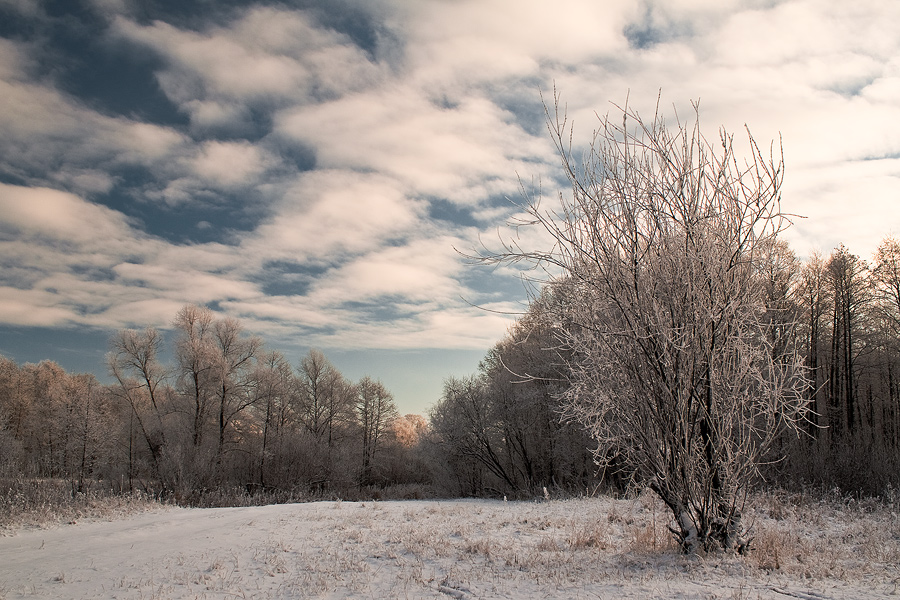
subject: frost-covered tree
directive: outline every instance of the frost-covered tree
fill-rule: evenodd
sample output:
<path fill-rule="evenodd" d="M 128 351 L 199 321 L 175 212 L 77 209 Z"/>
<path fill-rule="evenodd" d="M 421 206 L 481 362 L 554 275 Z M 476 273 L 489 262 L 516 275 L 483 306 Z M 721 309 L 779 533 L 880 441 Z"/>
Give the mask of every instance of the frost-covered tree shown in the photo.
<path fill-rule="evenodd" d="M 157 329 L 149 327 L 142 331 L 131 329 L 120 330 L 110 341 L 110 351 L 107 355 L 107 365 L 116 385 L 112 388 L 115 395 L 125 401 L 130 408 L 132 425 L 129 430 L 137 429 L 150 452 L 153 475 L 162 485 L 165 492 L 171 488 L 168 470 L 163 465 L 167 439 L 164 417 L 170 412 L 166 400 L 168 390 L 165 383 L 169 373 L 159 359 L 163 338 Z M 129 444 L 129 477 L 133 471 L 131 446 Z"/>
<path fill-rule="evenodd" d="M 272 351 L 263 354 L 258 360 L 251 376 L 253 401 L 259 423 L 259 454 L 258 463 L 259 475 L 258 484 L 263 488 L 272 484 L 273 477 L 269 477 L 268 472 L 279 473 L 282 460 L 282 450 L 285 434 L 290 418 L 290 408 L 295 382 L 292 366 L 280 352 Z"/>
<path fill-rule="evenodd" d="M 877 303 L 886 325 L 890 329 L 893 339 L 900 338 L 900 240 L 892 237 L 888 237 L 882 241 L 877 250 L 874 259 L 874 267 L 872 273 L 874 281 Z"/>
<path fill-rule="evenodd" d="M 178 374 L 178 386 L 182 399 L 189 399 L 189 410 L 191 417 L 191 438 L 195 451 L 201 447 L 207 418 L 212 406 L 215 382 L 215 349 L 213 337 L 214 313 L 208 308 L 195 305 L 186 305 L 178 313 L 173 322 L 173 326 L 177 333 L 175 344 Z"/>
<path fill-rule="evenodd" d="M 312 349 L 301 359 L 298 369 L 297 410 L 300 420 L 317 442 L 333 446 L 339 434 L 339 430 L 352 420 L 354 399 L 352 386 L 325 356 L 320 350 Z"/>
<path fill-rule="evenodd" d="M 431 424 L 437 441 L 443 448 L 444 454 L 456 462 L 452 469 L 460 481 L 460 489 L 465 493 L 479 493 L 481 486 L 478 465 L 488 471 L 509 490 L 519 489 L 504 449 L 503 424 L 497 420 L 488 391 L 487 381 L 483 376 L 445 378 L 442 397 L 432 408 L 430 415 Z"/>
<path fill-rule="evenodd" d="M 244 336 L 244 327 L 237 319 L 226 317 L 213 322 L 213 360 L 215 411 L 217 415 L 218 430 L 217 461 L 221 462 L 226 446 L 228 432 L 234 428 L 235 422 L 245 410 L 253 404 L 255 399 L 252 388 L 254 382 L 251 375 L 262 346 L 261 338 Z"/>
<path fill-rule="evenodd" d="M 828 284 L 832 303 L 831 346 L 828 383 L 830 402 L 828 413 L 833 438 L 851 437 L 858 428 L 860 419 L 859 394 L 859 357 L 869 328 L 867 322 L 871 303 L 873 299 L 867 264 L 841 244 L 833 253 L 825 266 L 826 280 Z"/>
<path fill-rule="evenodd" d="M 362 462 L 361 483 L 370 483 L 373 477 L 375 465 L 375 456 L 389 431 L 391 423 L 399 414 L 391 394 L 380 381 L 365 376 L 356 385 L 357 399 L 356 406 L 358 421 L 361 428 L 362 440 Z"/>
<path fill-rule="evenodd" d="M 748 487 L 783 426 L 796 426 L 804 410 L 802 369 L 796 356 L 788 353 L 775 360 L 768 328 L 766 293 L 761 264 L 787 222 L 779 209 L 783 168 L 772 152 L 766 157 L 751 136 L 747 136 L 748 159 L 736 157 L 733 137 L 722 130 L 717 145 L 702 136 L 697 106 L 692 123 L 677 121 L 670 128 L 659 111 L 646 123 L 634 109 L 619 109 L 617 119 L 603 118 L 582 163 L 573 160 L 572 132 L 557 96 L 554 111 L 548 110 L 548 125 L 573 193 L 560 197 L 557 209 L 543 209 L 539 198 L 529 199 L 514 226 L 538 226 L 552 239 L 549 251 L 526 248 L 518 235 L 499 251 L 481 255 L 488 262 L 528 262 L 548 273 L 559 299 L 560 346 L 570 355 L 571 384 L 563 398 L 565 414 L 587 426 L 598 445 L 597 459 L 602 462 L 613 456 L 658 494 L 674 515 L 673 531 L 685 552 L 712 548 L 743 549 L 741 512 Z"/>

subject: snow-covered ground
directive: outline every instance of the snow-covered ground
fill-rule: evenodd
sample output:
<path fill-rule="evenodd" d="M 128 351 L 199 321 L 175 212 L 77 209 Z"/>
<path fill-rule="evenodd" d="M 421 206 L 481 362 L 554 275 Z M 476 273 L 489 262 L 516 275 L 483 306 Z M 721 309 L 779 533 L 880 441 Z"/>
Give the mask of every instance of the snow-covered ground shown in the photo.
<path fill-rule="evenodd" d="M 746 513 L 756 532 L 757 551 L 749 557 L 719 556 L 683 557 L 674 550 L 665 528 L 667 513 L 651 496 L 625 500 L 603 498 L 533 502 L 473 500 L 443 501 L 330 502 L 219 509 L 163 508 L 117 520 L 72 523 L 45 528 L 19 528 L 0 538 L 0 598 L 358 598 L 707 598 L 752 599 L 895 598 L 900 592 L 900 522 L 891 507 L 879 504 L 870 507 L 832 502 L 798 502 L 772 496 L 756 498 L 757 509 Z"/>

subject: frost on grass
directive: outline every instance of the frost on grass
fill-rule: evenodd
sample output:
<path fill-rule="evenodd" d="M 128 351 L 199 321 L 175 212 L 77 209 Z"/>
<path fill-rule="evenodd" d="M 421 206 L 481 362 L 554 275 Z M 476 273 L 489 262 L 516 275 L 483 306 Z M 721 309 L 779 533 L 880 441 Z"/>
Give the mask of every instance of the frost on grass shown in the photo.
<path fill-rule="evenodd" d="M 73 494 L 69 482 L 61 480 L 35 479 L 1 479 L 0 484 L 0 536 L 10 535 L 22 528 L 44 528 L 93 520 L 111 520 L 123 518 L 150 510 L 158 510 L 165 507 L 142 493 L 122 494 L 90 491 Z"/>
<path fill-rule="evenodd" d="M 108 598 L 345 598 L 368 597 L 413 598 L 645 598 L 785 598 L 788 592 L 803 597 L 888 597 L 900 583 L 895 565 L 900 561 L 900 524 L 891 505 L 770 493 L 755 499 L 757 508 L 746 515 L 754 530 L 756 549 L 748 558 L 722 554 L 691 557 L 681 555 L 667 530 L 668 510 L 651 495 L 625 500 L 602 498 L 537 503 L 489 501 L 332 502 L 223 509 L 172 509 L 110 522 L 81 523 L 40 530 L 24 529 L 0 541 L 0 598 L 45 597 Z"/>

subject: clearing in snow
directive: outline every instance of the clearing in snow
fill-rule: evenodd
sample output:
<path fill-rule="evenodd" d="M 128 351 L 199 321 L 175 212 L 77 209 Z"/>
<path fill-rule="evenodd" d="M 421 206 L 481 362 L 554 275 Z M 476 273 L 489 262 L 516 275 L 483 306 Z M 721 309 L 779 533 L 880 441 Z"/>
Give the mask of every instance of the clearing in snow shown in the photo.
<path fill-rule="evenodd" d="M 45 528 L 17 528 L 0 537 L 0 598 L 370 598 L 805 598 L 894 598 L 900 591 L 900 521 L 888 504 L 812 500 L 782 495 L 757 495 L 745 521 L 754 525 L 756 550 L 747 558 L 732 555 L 680 556 L 666 528 L 668 515 L 660 501 L 646 494 L 633 499 L 592 498 L 543 502 L 510 502 L 486 500 L 356 502 L 328 502 L 217 509 L 160 508 L 118 520 L 71 523 Z"/>

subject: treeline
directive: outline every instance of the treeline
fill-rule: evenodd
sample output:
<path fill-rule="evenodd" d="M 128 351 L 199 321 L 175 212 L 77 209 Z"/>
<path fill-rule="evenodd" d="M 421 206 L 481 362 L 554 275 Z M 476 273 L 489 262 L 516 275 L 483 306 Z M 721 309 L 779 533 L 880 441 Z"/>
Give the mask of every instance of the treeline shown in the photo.
<path fill-rule="evenodd" d="M 594 445 L 582 425 L 561 420 L 559 398 L 567 383 L 566 369 L 556 343 L 553 324 L 546 319 L 546 304 L 555 300 L 550 293 L 544 293 L 533 302 L 528 312 L 511 329 L 507 336 L 490 350 L 480 364 L 478 374 L 445 380 L 443 396 L 430 411 L 430 442 L 444 459 L 439 462 L 447 472 L 443 480 L 455 482 L 455 493 L 461 495 L 501 495 L 536 496 L 549 490 L 574 494 L 593 493 L 601 483 L 619 483 L 615 473 L 598 473 L 592 450 Z"/>
<path fill-rule="evenodd" d="M 598 449 L 581 425 L 561 419 L 560 396 L 569 384 L 568 357 L 559 343 L 559 303 L 568 302 L 564 284 L 547 285 L 505 337 L 487 353 L 473 376 L 446 379 L 442 396 L 432 407 L 428 421 L 417 415 L 400 416 L 388 390 L 376 379 L 347 380 L 320 352 L 312 350 L 296 366 L 243 331 L 240 322 L 197 306 L 185 306 L 173 320 L 173 364 L 162 364 L 163 337 L 157 329 L 119 331 L 111 341 L 107 365 L 115 383 L 102 386 L 92 374 L 69 374 L 52 362 L 22 365 L 0 357 L 0 477 L 66 479 L 75 493 L 101 483 L 118 491 L 143 490 L 195 505 L 213 491 L 265 492 L 297 497 L 312 494 L 346 496 L 398 485 L 416 489 L 415 494 L 525 496 L 550 492 L 590 493 L 602 485 L 624 488 L 630 474 L 616 467 L 616 448 L 601 448 L 606 469 L 598 473 L 594 453 Z M 787 487 L 814 484 L 867 494 L 881 494 L 900 485 L 900 241 L 887 237 L 869 264 L 842 246 L 826 257 L 815 254 L 801 262 L 786 243 L 778 241 L 758 264 L 767 291 L 766 326 L 776 361 L 797 352 L 804 360 L 808 383 L 803 394 L 811 411 L 800 437 L 786 435 L 763 470 L 767 480 Z"/>
<path fill-rule="evenodd" d="M 428 427 L 421 415 L 400 416 L 390 393 L 381 382 L 366 376 L 354 383 L 346 379 L 319 351 L 311 350 L 295 368 L 279 352 L 267 350 L 260 339 L 246 335 L 238 319 L 216 317 L 210 309 L 188 305 L 174 319 L 174 364 L 163 364 L 160 358 L 164 342 L 161 333 L 154 328 L 120 331 L 111 339 L 107 365 L 115 383 L 102 386 L 92 374 L 69 374 L 53 362 L 20 365 L 0 357 L 0 477 L 66 479 L 75 494 L 96 485 L 110 487 L 115 491 L 140 490 L 188 504 L 202 504 L 210 494 L 267 492 L 272 497 L 301 497 L 310 493 L 338 495 L 393 484 L 425 483 L 430 477 L 416 450 Z"/>
<path fill-rule="evenodd" d="M 880 244 L 871 263 L 853 254 L 843 244 L 826 257 L 814 254 L 802 263 L 784 244 L 773 250 L 767 279 L 770 295 L 770 318 L 780 326 L 769 328 L 782 351 L 797 351 L 804 357 L 808 380 L 806 395 L 812 415 L 804 437 L 786 443 L 788 460 L 771 468 L 773 476 L 791 480 L 799 479 L 869 494 L 880 494 L 900 484 L 900 289 L 900 240 L 886 237 Z"/>
<path fill-rule="evenodd" d="M 815 254 L 802 262 L 784 241 L 768 247 L 759 272 L 767 291 L 766 327 L 776 362 L 796 352 L 803 358 L 808 383 L 804 392 L 811 414 L 801 436 L 785 436 L 762 471 L 767 481 L 790 487 L 808 484 L 840 488 L 849 492 L 877 495 L 900 486 L 900 241 L 889 237 L 882 242 L 871 264 L 840 246 L 827 257 Z M 447 380 L 443 397 L 431 413 L 432 435 L 449 458 L 444 463 L 464 494 L 567 488 L 585 490 L 601 482 L 620 487 L 627 483 L 629 473 L 616 468 L 616 448 L 600 448 L 608 467 L 604 473 L 595 473 L 590 450 L 597 450 L 581 427 L 561 421 L 557 399 L 567 384 L 566 355 L 553 331 L 564 325 L 552 320 L 565 311 L 549 305 L 568 302 L 563 281 L 547 286 L 506 338 L 487 354 L 477 374 L 467 378 Z"/>

